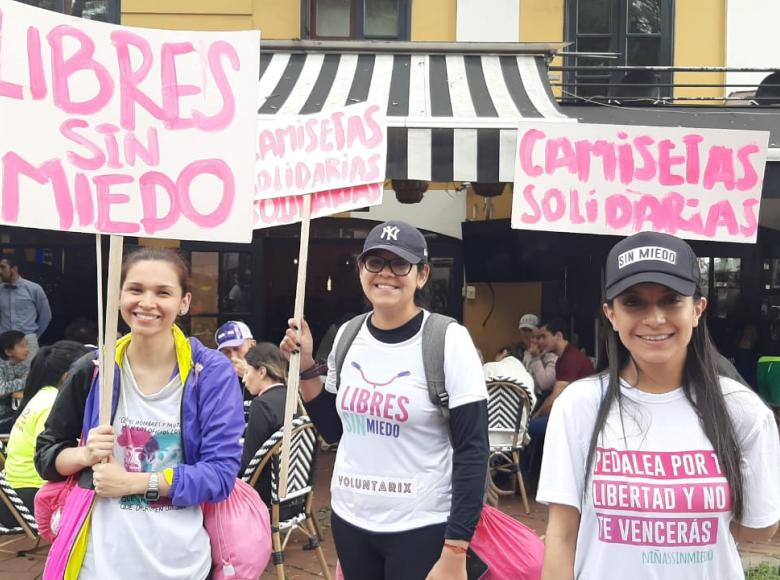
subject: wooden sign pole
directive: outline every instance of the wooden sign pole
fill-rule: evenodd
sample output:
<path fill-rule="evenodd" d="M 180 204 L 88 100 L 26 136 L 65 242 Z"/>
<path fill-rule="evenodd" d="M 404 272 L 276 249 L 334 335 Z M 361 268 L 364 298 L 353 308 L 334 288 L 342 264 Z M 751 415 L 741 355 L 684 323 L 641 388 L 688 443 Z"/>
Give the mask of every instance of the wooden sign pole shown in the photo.
<path fill-rule="evenodd" d="M 291 432 L 293 416 L 298 404 L 300 376 L 300 354 L 293 354 L 290 359 L 282 444 L 279 489 L 281 499 L 286 497 L 287 484 L 290 456 Z M 306 281 L 311 215 L 311 195 L 304 195 L 298 265 L 298 271 L 294 312 L 293 316 L 298 328 L 298 336 L 299 338 L 302 326 Z"/>
<path fill-rule="evenodd" d="M 99 421 L 101 425 L 111 424 L 111 417 L 114 379 L 115 371 L 115 353 L 117 338 L 119 307 L 120 282 L 123 246 L 124 237 L 112 235 L 110 239 L 108 273 L 106 294 L 108 299 L 105 311 L 105 324 L 104 341 L 100 345 L 100 392 Z"/>

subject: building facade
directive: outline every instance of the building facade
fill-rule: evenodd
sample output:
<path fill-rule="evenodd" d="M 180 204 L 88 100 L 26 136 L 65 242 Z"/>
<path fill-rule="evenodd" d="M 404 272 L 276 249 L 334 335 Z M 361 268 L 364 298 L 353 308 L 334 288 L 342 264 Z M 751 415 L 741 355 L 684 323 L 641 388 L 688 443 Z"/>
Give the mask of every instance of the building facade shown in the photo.
<path fill-rule="evenodd" d="M 636 118 L 633 107 L 681 119 L 679 123 L 697 127 L 706 117 L 696 113 L 707 108 L 738 115 L 717 125 L 738 127 L 754 109 L 736 110 L 732 105 L 748 106 L 767 71 L 728 72 L 724 67 L 776 67 L 769 45 L 771 36 L 754 33 L 769 25 L 765 15 L 777 10 L 770 0 L 750 0 L 752 10 L 742 9 L 745 0 L 716 0 L 706 5 L 678 0 L 354 0 L 198 0 L 163 2 L 152 0 L 41 0 L 26 2 L 66 12 L 141 27 L 220 30 L 259 29 L 266 44 L 297 39 L 326 45 L 344 41 L 462 43 L 544 43 L 548 48 L 558 42 L 558 56 L 549 60 L 549 84 L 560 103 L 560 112 L 585 122 L 610 122 L 615 108 Z M 353 265 L 363 235 L 378 219 L 404 218 L 427 231 L 434 258 L 433 307 L 463 318 L 486 357 L 517 338 L 516 322 L 524 312 L 569 316 L 576 339 L 592 353 L 599 291 L 599 268 L 611 238 L 570 236 L 510 231 L 511 185 L 500 187 L 501 195 L 489 197 L 476 193 L 477 176 L 463 178 L 456 158 L 447 177 L 426 176 L 427 190 L 417 205 L 400 204 L 389 180 L 383 206 L 315 222 L 312 246 L 317 266 L 309 278 L 307 311 L 321 333 L 340 316 L 363 308 Z M 276 340 L 292 307 L 297 249 L 295 226 L 257 232 L 252 246 L 174 243 L 191 256 L 196 293 L 189 324 L 193 333 L 208 342 L 218 323 L 231 318 L 245 319 L 262 339 Z M 764 338 L 780 341 L 780 322 L 773 323 L 772 313 L 780 310 L 780 254 L 774 232 L 776 199 L 763 202 L 759 253 L 746 245 L 698 244 L 711 293 L 711 319 L 726 337 L 744 320 L 762 320 Z M 0 227 L 3 252 L 20 252 L 39 277 L 49 276 L 51 292 L 86 286 L 91 270 L 85 266 L 94 242 L 91 236 L 52 234 Z M 57 313 L 49 339 L 55 339 L 72 316 L 89 316 L 95 298 L 86 296 Z M 675 124 L 668 120 L 647 117 L 647 124 Z M 495 183 L 505 182 L 497 161 Z M 138 244 L 171 243 L 151 240 L 132 240 Z M 771 183 L 764 195 L 774 197 Z M 481 72 L 489 80 L 488 65 Z M 419 134 L 403 134 L 414 141 Z"/>

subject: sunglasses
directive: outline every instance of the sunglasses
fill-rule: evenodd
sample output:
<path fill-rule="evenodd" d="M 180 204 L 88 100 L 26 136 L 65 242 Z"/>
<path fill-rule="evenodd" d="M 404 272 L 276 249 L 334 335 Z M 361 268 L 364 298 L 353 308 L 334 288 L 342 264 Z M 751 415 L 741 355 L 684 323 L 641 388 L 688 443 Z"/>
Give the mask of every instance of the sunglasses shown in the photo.
<path fill-rule="evenodd" d="M 408 275 L 412 268 L 413 264 L 401 258 L 386 259 L 376 255 L 369 255 L 362 259 L 363 266 L 368 272 L 375 273 L 380 273 L 384 268 L 389 264 L 392 274 L 400 277 Z"/>

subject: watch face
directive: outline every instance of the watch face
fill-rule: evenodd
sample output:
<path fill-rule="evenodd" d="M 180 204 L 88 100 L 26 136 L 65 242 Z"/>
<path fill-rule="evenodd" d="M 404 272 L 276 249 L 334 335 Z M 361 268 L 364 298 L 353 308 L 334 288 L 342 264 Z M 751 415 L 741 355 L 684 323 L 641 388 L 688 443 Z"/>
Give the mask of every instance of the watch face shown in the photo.
<path fill-rule="evenodd" d="M 158 500 L 160 496 L 159 491 L 155 490 L 147 490 L 144 495 L 144 498 L 149 502 Z"/>

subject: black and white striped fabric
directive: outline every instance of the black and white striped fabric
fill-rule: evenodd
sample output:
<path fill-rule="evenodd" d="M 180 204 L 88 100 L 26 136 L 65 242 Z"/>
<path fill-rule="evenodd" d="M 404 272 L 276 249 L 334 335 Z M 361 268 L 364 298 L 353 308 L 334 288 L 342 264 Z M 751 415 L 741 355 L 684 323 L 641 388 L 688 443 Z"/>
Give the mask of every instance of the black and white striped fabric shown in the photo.
<path fill-rule="evenodd" d="M 16 492 L 10 485 L 5 478 L 4 471 L 0 473 L 0 491 L 10 502 L 18 513 L 36 535 L 39 531 L 34 517 L 27 507 L 19 497 Z M 27 533 L 22 527 L 6 528 L 0 524 L 0 535 L 13 535 Z"/>
<path fill-rule="evenodd" d="M 260 58 L 259 116 L 278 115 L 292 116 L 322 112 L 365 101 L 380 103 L 385 109 L 388 125 L 388 147 L 387 178 L 441 181 L 513 182 L 517 122 L 524 118 L 568 119 L 559 109 L 551 92 L 544 57 L 532 55 L 361 53 L 342 52 L 338 54 L 310 51 L 269 51 L 263 50 Z"/>
<path fill-rule="evenodd" d="M 290 457 L 290 463 L 288 471 L 287 492 L 284 501 L 299 497 L 310 492 L 313 478 L 313 468 L 315 452 L 316 432 L 313 428 L 303 428 L 313 424 L 307 416 L 302 416 L 293 420 L 292 427 L 293 434 L 291 442 Z M 281 442 L 283 435 L 283 429 L 279 429 L 257 451 L 245 470 L 242 479 L 246 482 L 250 481 L 255 471 L 268 453 L 272 451 L 275 446 Z M 271 489 L 272 503 L 282 503 L 279 496 L 278 481 L 281 464 L 280 447 L 271 458 Z"/>
<path fill-rule="evenodd" d="M 488 426 L 489 430 L 518 432 L 518 445 L 523 446 L 523 441 L 527 428 L 530 412 L 530 396 L 526 387 L 508 378 L 498 377 L 487 382 L 488 400 Z M 510 445 L 503 445 L 501 451 L 507 451 L 512 450 Z"/>

